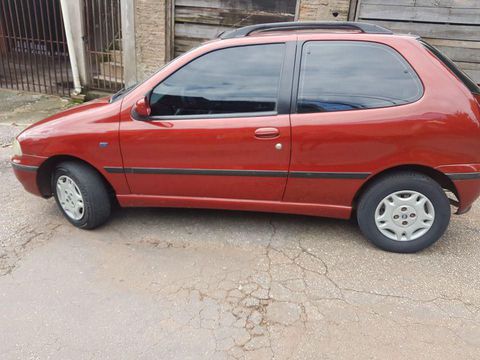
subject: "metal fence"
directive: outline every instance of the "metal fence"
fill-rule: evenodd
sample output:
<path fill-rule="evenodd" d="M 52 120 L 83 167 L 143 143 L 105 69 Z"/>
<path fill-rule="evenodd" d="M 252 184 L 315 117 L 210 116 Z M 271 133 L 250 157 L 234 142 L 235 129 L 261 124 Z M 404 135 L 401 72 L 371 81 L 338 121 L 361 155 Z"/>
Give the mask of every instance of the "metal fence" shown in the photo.
<path fill-rule="evenodd" d="M 90 87 L 96 89 L 107 91 L 116 91 L 123 87 L 124 83 L 122 48 L 121 17 L 120 10 L 120 0 L 85 0 L 86 39 L 86 43 L 90 77 Z"/>
<path fill-rule="evenodd" d="M 72 80 L 67 44 L 59 0 L 0 0 L 0 87 L 21 90 L 68 96 L 72 84 Z"/>

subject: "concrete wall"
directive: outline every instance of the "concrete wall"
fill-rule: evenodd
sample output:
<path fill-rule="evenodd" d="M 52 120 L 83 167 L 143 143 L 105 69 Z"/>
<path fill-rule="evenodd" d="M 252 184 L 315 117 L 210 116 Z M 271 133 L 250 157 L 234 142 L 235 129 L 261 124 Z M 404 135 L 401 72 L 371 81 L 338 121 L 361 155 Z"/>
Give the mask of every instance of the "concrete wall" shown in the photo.
<path fill-rule="evenodd" d="M 154 72 L 165 63 L 166 59 L 166 7 L 165 0 L 135 0 L 135 37 L 137 77 L 139 82 Z"/>
<path fill-rule="evenodd" d="M 303 21 L 347 21 L 350 4 L 350 0 L 298 0 L 299 3 L 297 7 L 298 11 L 298 20 Z"/>

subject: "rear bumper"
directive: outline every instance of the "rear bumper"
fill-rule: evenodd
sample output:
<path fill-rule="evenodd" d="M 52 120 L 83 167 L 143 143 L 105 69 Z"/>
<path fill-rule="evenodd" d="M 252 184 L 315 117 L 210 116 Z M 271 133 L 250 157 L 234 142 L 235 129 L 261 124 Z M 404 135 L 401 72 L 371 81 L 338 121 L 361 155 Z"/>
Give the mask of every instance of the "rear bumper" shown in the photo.
<path fill-rule="evenodd" d="M 24 155 L 20 157 L 12 157 L 11 163 L 14 173 L 16 177 L 27 191 L 33 194 L 38 196 L 42 196 L 37 183 L 37 173 L 40 166 L 46 158 L 36 156 Z"/>
<path fill-rule="evenodd" d="M 461 214 L 465 213 L 469 211 L 472 205 L 480 196 L 480 177 L 473 179 L 472 178 L 468 179 L 454 180 L 451 178 L 457 190 L 458 195 L 459 199 L 459 206 L 456 214 Z"/>

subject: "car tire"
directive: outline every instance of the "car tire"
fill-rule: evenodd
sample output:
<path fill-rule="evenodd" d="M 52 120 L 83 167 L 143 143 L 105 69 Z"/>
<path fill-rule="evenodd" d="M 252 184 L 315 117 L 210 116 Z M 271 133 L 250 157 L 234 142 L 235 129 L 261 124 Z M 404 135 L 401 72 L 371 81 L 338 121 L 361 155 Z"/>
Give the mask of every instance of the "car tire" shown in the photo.
<path fill-rule="evenodd" d="M 104 180 L 98 172 L 86 164 L 78 162 L 62 162 L 56 166 L 52 179 L 52 187 L 54 196 L 58 206 L 68 221 L 78 228 L 85 229 L 93 229 L 105 223 L 109 217 L 111 212 L 111 201 L 108 190 Z"/>
<path fill-rule="evenodd" d="M 378 247 L 384 250 L 399 253 L 413 253 L 424 249 L 436 242 L 443 234 L 448 227 L 451 213 L 449 201 L 444 191 L 438 183 L 426 175 L 413 172 L 400 172 L 380 178 L 372 183 L 361 196 L 357 210 L 357 220 L 360 228 L 365 237 Z"/>

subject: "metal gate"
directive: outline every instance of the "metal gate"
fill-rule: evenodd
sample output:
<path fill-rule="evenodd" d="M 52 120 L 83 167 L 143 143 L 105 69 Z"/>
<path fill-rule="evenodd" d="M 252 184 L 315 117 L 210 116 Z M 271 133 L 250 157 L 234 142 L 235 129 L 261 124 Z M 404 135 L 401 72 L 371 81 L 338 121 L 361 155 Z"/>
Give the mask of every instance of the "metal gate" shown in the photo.
<path fill-rule="evenodd" d="M 0 0 L 0 87 L 21 90 L 62 95 L 67 96 L 72 85 L 70 64 L 67 45 L 60 4 L 60 0 Z"/>
<path fill-rule="evenodd" d="M 89 70 L 91 88 L 107 91 L 116 91 L 123 87 L 124 82 L 123 69 L 120 0 L 85 0 L 86 42 Z"/>

